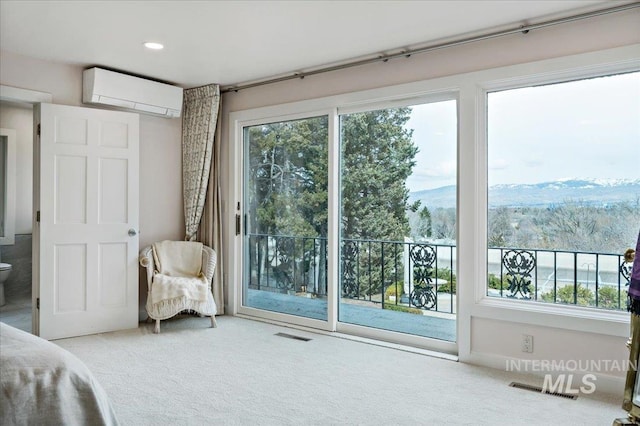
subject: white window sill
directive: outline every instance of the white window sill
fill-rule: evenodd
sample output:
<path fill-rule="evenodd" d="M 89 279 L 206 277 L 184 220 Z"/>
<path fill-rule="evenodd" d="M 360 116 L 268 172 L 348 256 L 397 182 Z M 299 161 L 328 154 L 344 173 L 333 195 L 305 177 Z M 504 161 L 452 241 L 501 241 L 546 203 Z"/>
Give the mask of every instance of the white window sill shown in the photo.
<path fill-rule="evenodd" d="M 629 337 L 630 313 L 622 311 L 612 311 L 576 306 L 570 306 L 547 303 L 500 299 L 486 296 L 475 303 L 471 311 L 471 317 L 485 318 L 510 322 L 523 323 L 540 326 L 623 337 Z"/>

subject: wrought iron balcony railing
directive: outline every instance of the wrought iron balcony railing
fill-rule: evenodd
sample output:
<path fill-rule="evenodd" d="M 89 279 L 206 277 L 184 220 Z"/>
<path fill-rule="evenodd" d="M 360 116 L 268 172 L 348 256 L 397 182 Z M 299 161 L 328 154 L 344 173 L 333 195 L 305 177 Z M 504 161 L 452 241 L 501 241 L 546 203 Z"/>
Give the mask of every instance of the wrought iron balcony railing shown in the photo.
<path fill-rule="evenodd" d="M 418 313 L 429 311 L 454 313 L 457 278 L 454 272 L 457 264 L 456 245 L 357 239 L 342 239 L 340 255 L 340 288 L 343 301 L 363 301 L 378 305 L 383 308 Z M 626 307 L 626 286 L 629 280 L 631 264 L 625 261 L 622 255 L 604 253 L 498 247 L 488 249 L 488 296 L 525 300 L 578 305 L 620 310 Z M 327 297 L 327 238 L 249 234 L 247 248 L 249 288 L 254 289 L 315 297 Z"/>
<path fill-rule="evenodd" d="M 607 253 L 538 249 L 528 249 L 507 247 L 489 248 L 489 276 L 487 294 L 493 296 L 595 307 L 607 309 L 622 310 L 626 309 L 626 288 L 629 282 L 632 263 L 625 260 L 624 255 Z"/>

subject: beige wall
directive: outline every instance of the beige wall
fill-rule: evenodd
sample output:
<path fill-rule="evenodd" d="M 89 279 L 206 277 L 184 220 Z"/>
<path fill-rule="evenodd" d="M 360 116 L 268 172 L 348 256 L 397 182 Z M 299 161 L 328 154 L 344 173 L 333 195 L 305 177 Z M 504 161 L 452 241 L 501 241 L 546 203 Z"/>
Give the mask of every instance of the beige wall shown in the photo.
<path fill-rule="evenodd" d="M 4 103 L 0 105 L 0 128 L 6 128 L 16 130 L 16 191 L 15 234 L 32 234 L 32 195 L 33 173 L 33 127 L 32 108 L 16 106 Z"/>
<path fill-rule="evenodd" d="M 140 244 L 141 248 L 154 242 L 166 239 L 180 240 L 184 238 L 184 222 L 182 188 L 182 178 L 181 119 L 170 119 L 144 115 L 140 115 Z"/>
<path fill-rule="evenodd" d="M 450 75 L 551 58 L 628 45 L 640 41 L 640 32 L 637 28 L 640 23 L 640 11 L 636 9 L 628 12 L 617 13 L 533 31 L 526 34 L 518 34 L 417 55 L 407 58 L 398 59 L 322 74 L 225 94 L 223 107 L 224 117 L 230 112 L 263 106 L 279 104 L 423 80 Z"/>
<path fill-rule="evenodd" d="M 184 236 L 184 220 L 182 202 L 181 137 L 181 119 L 170 119 L 145 115 L 140 115 L 140 248 L 148 245 L 155 241 L 166 239 L 182 240 Z M 39 60 L 7 52 L 0 52 L 0 84 L 15 87 L 49 93 L 53 96 L 53 103 L 76 106 L 87 106 L 82 104 L 82 67 Z M 146 283 L 141 274 L 140 285 L 140 318 L 146 317 L 143 306 L 146 300 Z M 28 177 L 32 170 L 19 172 L 24 177 L 21 184 L 26 187 Z M 25 163 L 28 155 L 25 148 L 23 154 Z"/>
<path fill-rule="evenodd" d="M 225 94 L 223 98 L 222 131 L 224 177 L 234 170 L 228 170 L 229 158 L 229 113 L 258 107 L 275 105 L 424 80 L 451 75 L 589 52 L 640 43 L 640 10 L 629 11 L 533 31 L 527 34 L 519 34 L 389 61 L 288 81 Z M 546 326 L 529 324 L 514 312 L 505 319 L 497 320 L 480 316 L 461 316 L 459 320 L 468 322 L 469 335 L 460 335 L 459 343 L 461 361 L 503 369 L 507 359 L 551 359 L 622 360 L 627 356 L 624 333 L 618 332 L 613 335 L 596 331 L 586 332 L 563 325 L 561 317 L 557 322 L 548 319 Z M 623 373 L 614 371 L 600 376 L 597 390 L 618 393 L 622 385 Z M 534 335 L 534 354 L 523 354 L 521 350 L 521 334 Z M 235 204 L 237 200 L 229 199 L 229 188 L 223 185 L 223 206 Z"/>
<path fill-rule="evenodd" d="M 492 319 L 472 317 L 471 336 L 473 353 L 496 357 L 500 360 L 519 358 L 529 360 L 580 360 L 584 364 L 592 360 L 615 360 L 621 363 L 628 358 L 628 351 L 625 345 L 627 339 L 599 333 L 592 333 L 563 329 L 560 325 L 556 328 L 544 327 L 516 321 L 510 324 L 503 324 L 503 321 Z M 534 335 L 534 353 L 522 353 L 521 348 L 521 334 Z M 610 375 L 620 377 L 624 375 L 623 371 L 611 370 Z M 499 329 L 499 337 L 495 336 Z"/>
<path fill-rule="evenodd" d="M 181 152 L 181 120 L 141 115 L 140 120 L 140 247 L 162 239 L 182 239 L 184 235 L 184 225 L 182 201 Z M 7 52 L 0 52 L 0 84 L 10 86 L 44 92 L 52 94 L 53 103 L 76 106 L 88 106 L 82 104 L 82 67 L 38 60 Z"/>

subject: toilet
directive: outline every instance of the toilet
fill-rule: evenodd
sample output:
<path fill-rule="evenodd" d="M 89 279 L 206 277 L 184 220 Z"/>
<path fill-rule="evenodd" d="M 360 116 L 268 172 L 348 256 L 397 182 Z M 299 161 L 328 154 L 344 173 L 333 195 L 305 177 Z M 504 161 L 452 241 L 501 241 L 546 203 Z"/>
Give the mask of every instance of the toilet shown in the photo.
<path fill-rule="evenodd" d="M 4 282 L 9 278 L 12 268 L 11 264 L 4 263 L 0 263 L 0 306 L 5 305 Z"/>

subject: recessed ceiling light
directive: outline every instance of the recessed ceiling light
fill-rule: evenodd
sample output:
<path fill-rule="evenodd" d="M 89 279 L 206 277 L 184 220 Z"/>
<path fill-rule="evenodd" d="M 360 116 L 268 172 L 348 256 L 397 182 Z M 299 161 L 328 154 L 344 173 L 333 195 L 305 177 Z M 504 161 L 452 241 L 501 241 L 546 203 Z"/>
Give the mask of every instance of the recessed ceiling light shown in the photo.
<path fill-rule="evenodd" d="M 161 43 L 153 42 L 145 42 L 144 45 L 146 48 L 154 50 L 160 50 L 164 48 L 164 47 Z"/>

